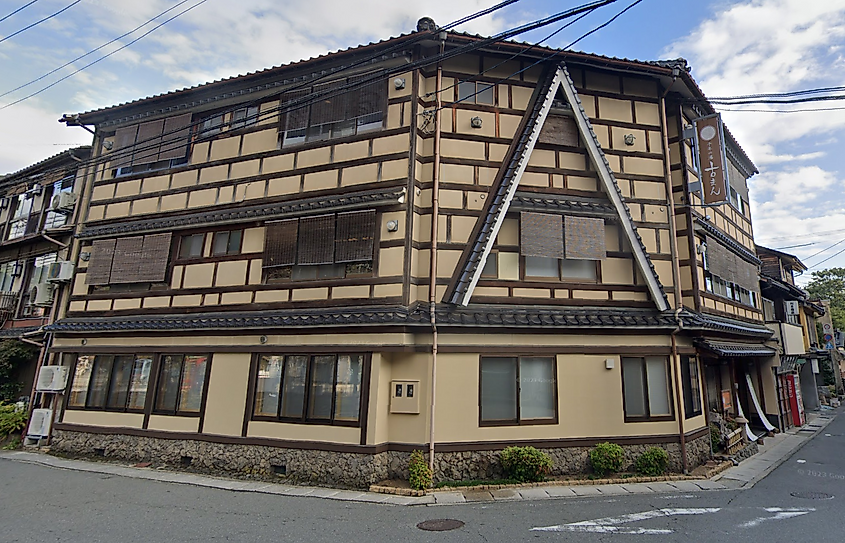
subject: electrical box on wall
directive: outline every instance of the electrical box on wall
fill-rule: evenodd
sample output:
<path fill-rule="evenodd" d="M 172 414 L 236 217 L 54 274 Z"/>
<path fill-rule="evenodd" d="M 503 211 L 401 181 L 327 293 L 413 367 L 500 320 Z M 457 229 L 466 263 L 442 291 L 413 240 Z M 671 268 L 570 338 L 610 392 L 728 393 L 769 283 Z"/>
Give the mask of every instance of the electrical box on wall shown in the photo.
<path fill-rule="evenodd" d="M 419 397 L 420 393 L 418 380 L 391 380 L 391 392 L 390 413 L 420 414 L 420 404 Z"/>

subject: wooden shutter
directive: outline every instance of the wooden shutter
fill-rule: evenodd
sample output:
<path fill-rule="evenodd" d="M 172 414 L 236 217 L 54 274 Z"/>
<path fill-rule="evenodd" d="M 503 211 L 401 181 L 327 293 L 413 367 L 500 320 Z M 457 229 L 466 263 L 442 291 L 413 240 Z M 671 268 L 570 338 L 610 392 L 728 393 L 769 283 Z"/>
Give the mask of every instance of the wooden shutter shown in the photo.
<path fill-rule="evenodd" d="M 312 106 L 311 125 L 316 125 L 341 121 L 346 119 L 346 102 L 348 93 L 344 92 L 331 96 L 332 91 L 336 92 L 345 81 L 317 85 L 313 88 L 316 95 L 329 93 L 329 96 L 325 96 L 318 99 Z"/>
<path fill-rule="evenodd" d="M 330 264 L 334 262 L 335 229 L 335 214 L 330 214 L 300 219 L 299 224 L 297 265 L 309 265 Z"/>
<path fill-rule="evenodd" d="M 88 263 L 86 277 L 86 284 L 91 285 L 108 285 L 110 282 L 111 271 L 115 249 L 116 239 L 95 240 L 91 249 L 91 255 Z"/>
<path fill-rule="evenodd" d="M 525 256 L 531 256 L 555 258 L 564 258 L 562 215 L 557 215 L 526 212 L 520 212 L 520 253 Z"/>
<path fill-rule="evenodd" d="M 139 267 L 137 278 L 138 282 L 161 282 L 165 280 L 167 268 L 171 247 L 172 233 L 163 233 L 161 234 L 153 234 L 144 236 L 142 256 Z"/>
<path fill-rule="evenodd" d="M 139 276 L 141 262 L 143 257 L 143 250 L 144 236 L 134 236 L 118 239 L 115 246 L 114 255 L 111 272 L 111 284 L 117 284 L 132 283 L 139 282 L 138 276 Z"/>
<path fill-rule="evenodd" d="M 190 113 L 168 118 L 164 121 L 164 130 L 159 160 L 182 158 L 186 156 L 190 135 L 191 115 Z"/>
<path fill-rule="evenodd" d="M 294 102 L 302 99 L 309 94 L 309 90 L 299 90 L 283 94 L 281 102 L 283 111 L 287 110 L 286 114 L 281 117 L 284 119 L 284 130 L 295 130 L 307 128 L 308 124 L 308 119 L 309 107 L 300 105 L 290 105 Z M 292 107 L 296 108 L 288 110 Z"/>
<path fill-rule="evenodd" d="M 157 120 L 140 124 L 135 146 L 135 152 L 133 158 L 133 164 L 144 164 L 158 161 L 161 144 L 161 140 L 164 124 L 164 120 Z"/>
<path fill-rule="evenodd" d="M 577 126 L 573 118 L 562 116 L 555 116 L 549 115 L 541 130 L 538 140 L 539 143 L 570 146 L 575 147 L 579 146 L 579 138 Z"/>
<path fill-rule="evenodd" d="M 373 259 L 374 239 L 376 216 L 374 209 L 369 211 L 341 213 L 337 214 L 337 233 L 335 247 L 335 262 L 340 263 L 362 261 L 368 261 Z"/>
<path fill-rule="evenodd" d="M 263 259 L 263 267 L 267 268 L 283 266 L 290 266 L 296 264 L 298 222 L 297 218 L 278 222 L 268 223 L 266 227 L 264 256 Z"/>
<path fill-rule="evenodd" d="M 354 97 L 351 110 L 350 115 L 357 117 L 361 117 L 384 111 L 387 93 L 386 90 L 386 81 L 380 79 L 363 86 L 351 93 Z M 351 78 L 351 82 L 355 82 L 372 77 L 376 74 L 368 74 Z"/>
<path fill-rule="evenodd" d="M 138 129 L 138 124 L 132 126 L 116 129 L 115 138 L 112 150 L 112 154 L 115 158 L 111 161 L 111 168 L 116 168 L 132 164 L 132 155 Z"/>
<path fill-rule="evenodd" d="M 605 227 L 603 219 L 566 216 L 564 229 L 565 237 L 565 258 L 576 260 L 602 260 L 606 258 L 605 237 Z"/>
<path fill-rule="evenodd" d="M 712 238 L 708 238 L 706 243 L 707 247 L 706 253 L 707 257 L 708 271 L 713 274 L 718 276 L 727 281 L 732 282 L 754 292 L 759 288 L 758 270 L 756 265 L 748 262 Z"/>

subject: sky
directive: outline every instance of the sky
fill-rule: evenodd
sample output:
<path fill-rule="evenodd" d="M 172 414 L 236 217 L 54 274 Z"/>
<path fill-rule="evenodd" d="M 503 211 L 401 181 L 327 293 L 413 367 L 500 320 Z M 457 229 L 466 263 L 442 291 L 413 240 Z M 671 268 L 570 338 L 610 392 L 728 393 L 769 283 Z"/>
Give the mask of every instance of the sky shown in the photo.
<path fill-rule="evenodd" d="M 0 173 L 13 172 L 68 148 L 91 143 L 89 132 L 57 123 L 62 114 L 90 110 L 303 59 L 412 31 L 420 17 L 429 16 L 442 25 L 495 4 L 495 0 L 430 0 L 424 3 L 377 0 L 238 0 L 35 0 L 0 0 L 0 95 L 0 132 Z M 709 97 L 792 91 L 845 85 L 845 0 L 642 0 L 613 23 L 577 43 L 572 49 L 611 56 L 645 60 L 686 57 L 700 86 Z M 812 271 L 845 264 L 845 230 L 845 163 L 840 159 L 845 141 L 845 104 L 845 100 L 784 106 L 770 105 L 720 107 L 724 121 L 761 172 L 749 180 L 756 242 L 797 255 L 811 268 L 798 282 L 805 283 Z M 521 0 L 503 9 L 457 28 L 486 36 L 584 3 L 572 0 Z M 634 0 L 622 0 L 597 10 L 543 44 L 562 48 L 612 17 Z M 169 8 L 167 13 L 134 32 L 26 87 L 10 92 L 140 26 Z M 531 42 L 540 41 L 558 27 L 554 25 L 516 38 Z M 114 54 L 64 80 L 58 80 L 110 53 Z M 65 8 L 61 13 L 18 34 L 12 34 Z M 778 110 L 838 108 L 844 109 L 782 113 Z"/>

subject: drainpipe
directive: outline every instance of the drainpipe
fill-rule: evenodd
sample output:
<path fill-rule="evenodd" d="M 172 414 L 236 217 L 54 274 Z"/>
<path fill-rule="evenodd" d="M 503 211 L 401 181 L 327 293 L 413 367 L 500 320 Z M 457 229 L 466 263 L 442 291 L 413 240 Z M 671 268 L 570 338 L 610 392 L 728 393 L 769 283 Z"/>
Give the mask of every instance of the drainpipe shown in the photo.
<path fill-rule="evenodd" d="M 680 316 L 683 306 L 681 287 L 679 258 L 677 244 L 677 230 L 674 197 L 671 175 L 670 152 L 668 137 L 668 128 L 666 110 L 666 97 L 676 81 L 679 74 L 675 68 L 672 81 L 660 98 L 660 110 L 662 127 L 665 183 L 668 200 L 668 210 L 670 233 L 670 249 L 672 265 L 674 303 L 675 309 L 674 313 L 677 326 L 670 334 L 671 342 L 671 351 L 680 448 L 684 473 L 689 473 L 689 463 L 687 459 L 682 397 L 680 382 L 680 375 L 681 367 L 678 353 L 676 335 L 682 328 L 683 324 Z"/>
<path fill-rule="evenodd" d="M 441 124 L 441 112 L 442 100 L 441 96 L 442 80 L 442 63 L 438 62 L 437 69 L 435 95 L 436 99 L 435 104 L 434 155 L 433 172 L 432 203 L 431 236 L 430 275 L 429 301 L 432 335 L 431 384 L 429 450 L 429 466 L 433 475 L 434 471 L 435 439 L 435 409 L 436 387 L 436 373 L 438 346 L 438 336 L 436 320 L 436 301 L 437 252 L 439 213 L 439 199 Z M 442 56 L 445 50 L 446 33 L 442 31 L 439 35 L 440 43 L 440 55 Z"/>

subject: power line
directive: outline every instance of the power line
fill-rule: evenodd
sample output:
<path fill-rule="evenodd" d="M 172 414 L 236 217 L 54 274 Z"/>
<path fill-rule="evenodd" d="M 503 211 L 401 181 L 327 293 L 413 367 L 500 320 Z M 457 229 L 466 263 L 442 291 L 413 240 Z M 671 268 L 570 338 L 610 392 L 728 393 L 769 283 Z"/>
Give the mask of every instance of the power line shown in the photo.
<path fill-rule="evenodd" d="M 448 106 L 440 106 L 440 110 L 473 97 L 480 93 L 492 88 L 501 83 L 509 80 L 513 77 L 522 73 L 539 64 L 557 56 L 557 55 L 590 35 L 614 22 L 617 18 L 644 0 L 636 0 L 613 17 L 601 25 L 589 31 L 562 49 L 555 50 L 551 53 L 544 56 L 535 62 L 503 78 L 501 78 L 481 89 L 476 89 L 476 92 L 459 99 Z M 534 44 L 532 47 L 538 45 Z"/>
<path fill-rule="evenodd" d="M 833 87 L 827 87 L 808 89 L 796 91 L 775 93 L 762 93 L 743 95 L 716 97 L 712 97 L 711 100 L 728 100 L 745 99 L 766 98 L 789 97 L 799 96 L 811 94 L 819 94 L 825 92 L 832 92 L 845 91 L 845 86 L 835 86 Z"/>
<path fill-rule="evenodd" d="M 40 81 L 66 67 L 104 48 L 133 33 L 167 13 L 190 1 L 191 0 L 183 0 L 131 30 L 72 60 L 56 68 L 37 78 L 15 88 L 0 94 L 1 98 Z"/>
<path fill-rule="evenodd" d="M 164 25 L 208 1 L 209 0 L 200 0 L 200 1 L 159 24 L 143 34 L 109 53 L 97 59 L 44 87 L 24 97 L 5 105 L 0 108 L 2 110 L 15 105 L 35 96 L 45 91 L 63 81 L 72 77 L 77 74 L 139 41 Z"/>
<path fill-rule="evenodd" d="M 806 257 L 805 261 L 806 260 L 809 260 L 837 246 L 844 242 L 845 242 L 845 238 L 844 238 L 839 241 L 828 247 L 817 252 L 810 256 Z"/>
<path fill-rule="evenodd" d="M 338 96 L 397 74 L 446 60 L 486 46 L 497 41 L 548 25 L 563 19 L 613 3 L 619 0 L 602 0 L 570 9 L 547 18 L 529 23 L 501 33 L 495 36 L 457 47 L 447 52 L 406 64 L 361 80 L 319 93 L 313 93 L 280 106 L 263 112 L 256 116 L 255 120 L 300 109 L 322 100 Z M 80 165 L 98 164 L 123 158 L 134 152 L 148 150 L 158 145 L 159 136 L 139 142 L 103 157 L 92 158 Z M 287 92 L 311 85 L 316 81 L 331 74 L 326 74 L 322 76 L 285 90 Z M 162 138 L 185 129 L 200 126 L 202 119 L 181 129 L 162 134 Z M 229 112 L 257 103 L 259 98 L 247 104 L 242 103 L 221 112 Z M 374 58 L 383 55 L 383 51 L 375 55 Z M 150 144 L 142 148 L 142 144 Z M 428 33 L 419 39 L 424 39 Z"/>
<path fill-rule="evenodd" d="M 201 1 L 158 25 L 140 36 L 108 54 L 86 65 L 81 68 L 25 97 L 0 107 L 0 110 L 10 107 L 39 94 L 95 64 L 96 64 L 125 48 L 130 46 L 169 22 L 208 0 L 201 0 Z M 521 0 L 504 0 L 503 2 L 481 11 L 470 15 L 443 27 L 440 29 L 448 29 L 457 25 L 488 14 L 513 4 Z M 152 19 L 126 34 L 111 41 L 111 43 L 134 32 L 165 13 L 185 3 L 186 0 L 158 15 Z M 0 96 L 4 96 L 12 92 L 30 84 L 31 82 L 5 93 Z M 415 38 L 414 42 L 424 39 L 425 35 Z M 53 71 L 32 82 L 39 80 L 56 71 Z M 321 79 L 329 74 L 325 74 L 315 79 Z M 438 30 L 429 32 L 434 35 Z M 105 44 L 97 49 L 99 49 L 109 44 Z M 381 54 L 386 54 L 383 50 Z M 86 53 L 83 57 L 87 55 L 91 53 Z M 67 66 L 67 64 L 57 69 Z M 396 48 L 395 45 L 391 50 Z"/>
<path fill-rule="evenodd" d="M 774 110 L 752 109 L 738 109 L 716 108 L 721 111 L 734 112 L 744 112 L 767 113 L 790 113 L 813 112 L 840 111 L 845 109 L 845 107 L 832 107 L 830 108 L 817 108 L 805 109 L 783 110 Z"/>
<path fill-rule="evenodd" d="M 40 24 L 41 23 L 53 18 L 81 2 L 81 0 L 76 0 L 60 10 L 29 25 L 11 34 L 0 39 L 0 43 L 1 43 L 19 34 Z"/>
<path fill-rule="evenodd" d="M 839 255 L 843 253 L 845 253 L 845 249 L 841 249 L 841 250 L 827 258 L 807 268 L 809 270 L 815 268 Z"/>
<path fill-rule="evenodd" d="M 0 17 L 0 22 L 2 22 L 28 7 L 37 2 L 39 0 L 33 0 L 19 8 L 13 11 L 7 15 L 1 18 Z"/>
<path fill-rule="evenodd" d="M 780 250 L 796 248 L 805 247 L 815 245 L 819 242 L 809 242 L 811 243 L 806 243 L 802 244 L 785 246 L 783 247 L 778 247 L 774 249 L 780 251 Z"/>
<path fill-rule="evenodd" d="M 769 242 L 773 241 L 782 240 L 793 240 L 803 238 L 817 237 L 818 236 L 829 234 L 845 232 L 845 228 L 838 229 L 816 232 L 810 233 L 798 234 L 768 238 Z"/>

